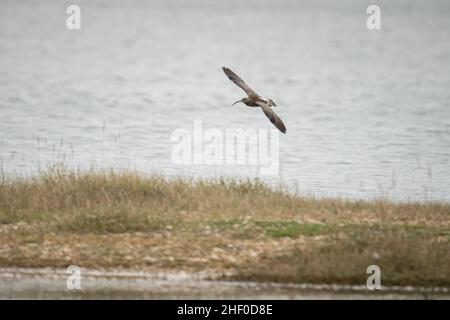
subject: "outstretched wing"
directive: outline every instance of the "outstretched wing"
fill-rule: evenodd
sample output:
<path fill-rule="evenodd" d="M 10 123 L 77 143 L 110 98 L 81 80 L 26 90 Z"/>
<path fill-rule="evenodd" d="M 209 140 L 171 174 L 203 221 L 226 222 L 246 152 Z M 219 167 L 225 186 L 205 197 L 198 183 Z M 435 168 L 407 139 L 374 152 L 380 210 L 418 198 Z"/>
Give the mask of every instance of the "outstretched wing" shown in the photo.
<path fill-rule="evenodd" d="M 231 70 L 230 69 L 226 67 L 222 67 L 223 70 L 229 79 L 246 92 L 249 97 L 259 97 L 259 95 L 252 89 L 237 75 Z"/>
<path fill-rule="evenodd" d="M 283 122 L 280 117 L 276 115 L 276 114 L 268 104 L 262 101 L 255 102 L 259 105 L 264 113 L 268 118 L 282 133 L 286 133 L 286 128 Z"/>

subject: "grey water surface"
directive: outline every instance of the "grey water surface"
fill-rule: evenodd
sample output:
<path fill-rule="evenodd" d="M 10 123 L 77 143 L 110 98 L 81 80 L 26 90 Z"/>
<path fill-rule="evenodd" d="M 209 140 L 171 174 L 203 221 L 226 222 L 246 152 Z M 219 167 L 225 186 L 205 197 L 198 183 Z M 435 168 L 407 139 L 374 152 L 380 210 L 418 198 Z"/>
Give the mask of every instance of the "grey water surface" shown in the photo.
<path fill-rule="evenodd" d="M 219 274 L 176 272 L 149 272 L 130 270 L 117 270 L 113 271 L 80 269 L 79 278 L 75 281 L 72 275 L 63 269 L 45 268 L 38 269 L 16 268 L 0 268 L 0 299 L 442 299 L 446 300 L 450 299 L 449 288 L 441 287 L 383 286 L 377 290 L 370 290 L 363 285 L 312 284 L 276 283 L 263 283 L 243 281 L 233 281 L 221 280 Z"/>
<path fill-rule="evenodd" d="M 222 176 L 260 178 L 274 185 L 282 184 L 297 192 L 322 196 L 338 196 L 363 199 L 385 197 L 399 200 L 450 200 L 450 3 L 446 1 L 377 1 L 381 8 L 382 28 L 375 31 L 366 29 L 367 7 L 374 1 L 161 1 L 76 1 L 81 9 L 81 30 L 66 29 L 67 7 L 73 2 L 56 0 L 30 1 L 2 0 L 0 6 L 0 161 L 3 174 L 33 175 L 58 161 L 73 169 L 99 168 L 132 169 L 145 173 L 208 178 Z M 222 65 L 231 67 L 261 95 L 274 99 L 279 107 L 275 110 L 286 124 L 288 134 L 279 136 L 279 173 L 271 176 L 261 176 L 258 165 L 182 165 L 174 163 L 171 153 L 176 142 L 170 139 L 176 128 L 192 132 L 195 119 L 202 122 L 204 129 L 273 129 L 261 110 L 230 105 L 243 96 L 243 92 L 227 79 L 221 69 Z"/>

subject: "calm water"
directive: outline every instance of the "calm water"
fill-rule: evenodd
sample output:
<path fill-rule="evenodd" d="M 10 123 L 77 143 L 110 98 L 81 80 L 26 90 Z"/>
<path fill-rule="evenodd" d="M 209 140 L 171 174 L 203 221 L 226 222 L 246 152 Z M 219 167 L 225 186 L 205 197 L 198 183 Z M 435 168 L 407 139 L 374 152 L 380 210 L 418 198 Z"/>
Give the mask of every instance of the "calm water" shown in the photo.
<path fill-rule="evenodd" d="M 63 269 L 52 269 L 0 268 L 0 299 L 149 299 L 316 299 L 450 299 L 449 289 L 444 287 L 396 287 L 382 286 L 382 290 L 370 291 L 365 286 L 325 284 L 292 284 L 231 281 L 216 279 L 217 275 L 205 273 L 165 272 L 148 272 L 128 270 L 112 271 L 81 269 L 81 275 L 80 282 L 82 290 L 67 290 L 67 283 L 68 273 Z"/>
<path fill-rule="evenodd" d="M 262 95 L 273 98 L 279 106 L 276 110 L 288 128 L 288 134 L 280 136 L 280 174 L 262 178 L 273 184 L 282 183 L 296 191 L 321 196 L 339 196 L 357 198 L 388 197 L 401 200 L 450 200 L 450 4 L 446 1 L 379 1 L 382 11 L 382 31 L 368 31 L 365 25 L 367 1 L 291 1 L 154 1 L 78 1 L 82 14 L 82 30 L 70 31 L 65 27 L 67 1 L 2 1 L 0 6 L 0 158 L 2 171 L 8 173 L 32 174 L 56 162 L 63 162 L 70 168 L 102 167 L 198 177 L 230 176 L 247 177 L 259 176 L 259 168 L 254 166 L 175 165 L 171 160 L 171 133 L 178 128 L 192 129 L 194 120 L 202 120 L 205 128 L 241 128 L 272 129 L 271 125 L 260 111 L 252 108 L 231 108 L 231 104 L 244 94 L 227 80 L 220 68 L 222 64 L 231 67 Z"/>

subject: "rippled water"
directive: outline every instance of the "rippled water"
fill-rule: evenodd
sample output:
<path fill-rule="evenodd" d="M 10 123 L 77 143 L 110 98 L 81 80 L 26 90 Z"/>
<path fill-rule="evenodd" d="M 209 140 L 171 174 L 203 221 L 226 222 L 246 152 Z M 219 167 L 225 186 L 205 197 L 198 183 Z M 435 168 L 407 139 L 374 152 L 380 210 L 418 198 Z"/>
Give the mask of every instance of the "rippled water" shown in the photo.
<path fill-rule="evenodd" d="M 231 67 L 262 95 L 273 98 L 279 106 L 276 110 L 288 128 L 287 134 L 280 136 L 280 171 L 278 175 L 262 178 L 273 184 L 282 183 L 296 191 L 318 195 L 369 198 L 384 196 L 402 200 L 450 200 L 450 7 L 446 1 L 395 1 L 379 1 L 382 11 L 382 31 L 368 31 L 365 25 L 367 1 L 347 1 L 336 4 L 332 1 L 152 1 L 78 1 L 82 14 L 82 29 L 74 32 L 65 28 L 67 2 L 45 1 L 1 1 L 0 6 L 0 156 L 2 170 L 7 173 L 32 174 L 53 163 L 62 161 L 71 168 L 105 167 L 137 169 L 141 171 L 200 177 L 226 176 L 259 177 L 258 167 L 246 165 L 176 165 L 171 160 L 171 133 L 178 128 L 192 129 L 194 120 L 202 120 L 204 128 L 241 128 L 272 129 L 271 125 L 260 111 L 253 108 L 231 107 L 231 103 L 242 97 L 243 93 L 228 80 L 220 69 L 222 65 Z"/>

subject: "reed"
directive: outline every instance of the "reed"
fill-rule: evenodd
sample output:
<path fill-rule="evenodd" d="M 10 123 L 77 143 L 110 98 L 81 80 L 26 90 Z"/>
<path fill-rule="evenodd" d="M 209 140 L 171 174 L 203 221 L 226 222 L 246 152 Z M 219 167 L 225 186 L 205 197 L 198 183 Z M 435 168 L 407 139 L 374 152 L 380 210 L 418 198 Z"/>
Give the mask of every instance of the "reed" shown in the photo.
<path fill-rule="evenodd" d="M 43 267 L 63 267 L 73 264 L 88 268 L 125 268 L 159 270 L 173 269 L 191 271 L 205 270 L 218 271 L 234 270 L 234 278 L 279 281 L 365 284 L 367 266 L 375 263 L 381 267 L 383 284 L 433 285 L 450 286 L 450 203 L 397 203 L 384 199 L 369 201 L 298 196 L 280 188 L 275 190 L 258 180 L 215 179 L 211 180 L 170 179 L 154 175 L 145 176 L 136 172 L 94 171 L 70 171 L 62 167 L 56 167 L 29 178 L 3 175 L 0 181 L 0 266 Z"/>

